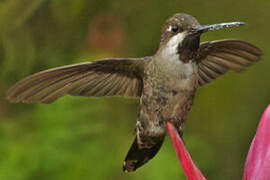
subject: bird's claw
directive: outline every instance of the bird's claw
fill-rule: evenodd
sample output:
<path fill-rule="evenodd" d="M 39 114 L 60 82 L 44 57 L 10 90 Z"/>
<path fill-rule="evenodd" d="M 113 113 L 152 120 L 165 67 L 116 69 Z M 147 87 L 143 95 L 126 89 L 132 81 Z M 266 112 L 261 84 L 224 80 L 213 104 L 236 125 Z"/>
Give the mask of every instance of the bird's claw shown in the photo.
<path fill-rule="evenodd" d="M 173 121 L 177 122 L 181 122 L 182 120 L 183 119 L 176 116 L 170 116 L 172 117 L 162 118 L 160 119 L 159 122 L 160 125 L 168 121 L 170 121 L 175 122 Z"/>
<path fill-rule="evenodd" d="M 161 124 L 168 122 L 166 121 L 178 122 L 175 124 L 177 124 L 182 121 L 182 118 L 175 116 L 170 116 L 172 117 L 165 118 L 161 118 L 159 121 L 159 125 L 163 125 Z M 183 134 L 182 127 L 179 127 L 178 132 L 180 137 L 182 138 Z"/>

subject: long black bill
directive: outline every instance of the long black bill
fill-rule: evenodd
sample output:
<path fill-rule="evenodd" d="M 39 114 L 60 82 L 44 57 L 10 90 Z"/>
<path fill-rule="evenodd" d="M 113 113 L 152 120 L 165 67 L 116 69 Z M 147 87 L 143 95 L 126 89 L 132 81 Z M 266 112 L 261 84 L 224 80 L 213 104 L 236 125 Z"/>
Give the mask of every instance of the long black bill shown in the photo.
<path fill-rule="evenodd" d="M 234 27 L 245 25 L 245 23 L 243 22 L 230 22 L 228 23 L 222 23 L 218 24 L 206 25 L 198 26 L 193 29 L 192 30 L 191 32 L 195 34 L 200 34 L 205 32 L 217 30 L 225 28 Z"/>

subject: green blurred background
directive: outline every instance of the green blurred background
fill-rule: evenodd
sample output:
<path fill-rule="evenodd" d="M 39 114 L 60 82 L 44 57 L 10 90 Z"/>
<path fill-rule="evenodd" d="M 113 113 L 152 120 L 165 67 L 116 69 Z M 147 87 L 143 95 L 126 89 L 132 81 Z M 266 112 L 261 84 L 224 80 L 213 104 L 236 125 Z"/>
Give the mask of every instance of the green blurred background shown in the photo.
<path fill-rule="evenodd" d="M 185 1 L 177 0 L 152 0 L 138 1 L 116 0 L 93 0 L 89 1 L 81 0 L 1 0 L 0 5 L 0 161 L 0 180 L 48 180 L 109 179 L 130 180 L 141 179 L 148 180 L 152 179 L 161 180 L 168 179 L 173 180 L 185 179 L 178 162 L 170 139 L 167 137 L 164 145 L 156 157 L 144 166 L 133 173 L 127 174 L 122 172 L 122 162 L 133 140 L 136 118 L 138 111 L 138 100 L 133 99 L 109 98 L 100 99 L 77 97 L 65 97 L 50 105 L 27 104 L 11 104 L 5 100 L 5 93 L 10 86 L 27 75 L 49 68 L 107 57 L 139 57 L 153 54 L 158 47 L 160 35 L 160 30 L 165 20 L 174 13 L 183 12 L 191 14 L 197 18 L 201 24 L 206 24 L 231 21 L 245 21 L 249 26 L 208 33 L 202 37 L 202 41 L 229 38 L 236 38 L 252 42 L 264 50 L 263 60 L 243 73 L 229 73 L 211 84 L 204 86 L 198 90 L 195 102 L 186 125 L 184 137 L 188 148 L 200 168 L 208 179 L 229 180 L 237 180 L 241 179 L 245 158 L 261 114 L 266 106 L 270 101 L 270 64 L 268 51 L 270 47 L 269 0 L 236 0 L 218 1 L 206 0 L 202 1 L 194 0 Z"/>

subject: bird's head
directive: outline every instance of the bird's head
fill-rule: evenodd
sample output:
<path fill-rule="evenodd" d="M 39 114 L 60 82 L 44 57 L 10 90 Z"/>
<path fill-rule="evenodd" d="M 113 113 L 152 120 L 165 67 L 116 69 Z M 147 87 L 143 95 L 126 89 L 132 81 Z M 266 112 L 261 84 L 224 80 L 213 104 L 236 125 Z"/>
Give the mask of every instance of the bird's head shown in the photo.
<path fill-rule="evenodd" d="M 159 51 L 167 58 L 171 58 L 172 56 L 181 55 L 189 55 L 195 52 L 199 49 L 200 43 L 200 36 L 205 32 L 216 30 L 228 27 L 239 26 L 245 24 L 242 22 L 236 22 L 224 23 L 209 25 L 200 25 L 198 21 L 192 16 L 187 14 L 181 13 L 177 13 L 168 19 L 165 23 L 162 30 L 162 34 Z"/>

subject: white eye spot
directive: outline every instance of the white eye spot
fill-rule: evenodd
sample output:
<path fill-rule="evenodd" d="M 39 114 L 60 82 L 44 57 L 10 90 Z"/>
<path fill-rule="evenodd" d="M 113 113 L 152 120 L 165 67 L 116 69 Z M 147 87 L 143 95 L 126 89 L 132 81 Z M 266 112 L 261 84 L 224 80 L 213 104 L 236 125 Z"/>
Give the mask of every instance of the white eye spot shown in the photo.
<path fill-rule="evenodd" d="M 170 25 L 167 29 L 168 32 L 171 32 L 172 30 L 172 26 Z"/>

